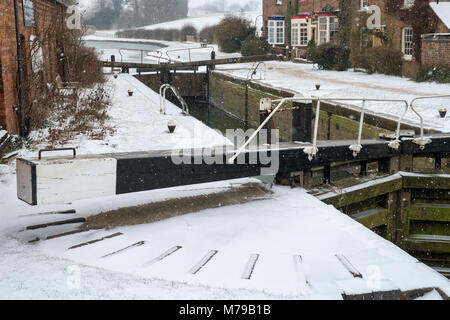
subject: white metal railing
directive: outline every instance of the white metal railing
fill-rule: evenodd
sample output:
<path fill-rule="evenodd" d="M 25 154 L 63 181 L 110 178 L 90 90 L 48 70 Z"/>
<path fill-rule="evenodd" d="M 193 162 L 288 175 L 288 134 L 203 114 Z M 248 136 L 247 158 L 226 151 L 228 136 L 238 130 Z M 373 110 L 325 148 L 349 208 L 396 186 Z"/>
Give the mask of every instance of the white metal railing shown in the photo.
<path fill-rule="evenodd" d="M 187 104 L 177 89 L 173 86 L 169 84 L 163 84 L 160 88 L 160 113 L 162 114 L 166 114 L 166 105 L 165 107 L 166 99 L 166 94 L 167 90 L 171 90 L 175 95 L 180 102 L 182 106 L 182 113 L 186 115 L 189 115 L 189 109 Z"/>
<path fill-rule="evenodd" d="M 286 98 L 274 100 L 264 99 L 261 100 L 261 104 L 267 109 L 271 108 L 272 103 L 278 102 L 278 105 L 272 110 L 270 110 L 270 114 L 250 137 L 243 146 L 239 148 L 234 156 L 229 159 L 229 163 L 233 163 L 234 161 L 250 143 L 258 134 L 259 132 L 287 101 L 317 101 L 316 110 L 313 139 L 312 146 L 304 148 L 304 152 L 307 154 L 310 161 L 316 156 L 318 151 L 317 144 L 317 139 L 319 123 L 321 102 L 324 101 L 362 101 L 363 105 L 362 104 L 357 144 L 355 145 L 351 145 L 349 148 L 353 153 L 355 157 L 359 154 L 362 149 L 361 141 L 362 137 L 362 132 L 365 114 L 365 110 L 366 102 L 370 101 L 379 102 L 396 102 L 405 104 L 405 110 L 398 119 L 397 126 L 396 139 L 388 144 L 393 149 L 398 150 L 400 143 L 400 134 L 401 124 L 408 109 L 409 105 L 406 100 L 396 99 L 370 99 L 362 98 L 364 99 L 346 98 L 324 98 L 314 97 L 304 98 L 294 97 L 292 98 Z M 423 124 L 421 124 L 422 132 L 423 130 Z"/>
<path fill-rule="evenodd" d="M 263 68 L 263 72 L 261 72 L 261 75 L 260 80 L 264 80 L 267 71 L 267 67 L 265 63 L 266 62 L 255 62 L 251 67 L 248 72 L 247 75 L 247 81 L 249 80 L 253 80 L 253 76 L 256 75 L 257 71 L 260 66 L 265 67 Z"/>
<path fill-rule="evenodd" d="M 158 59 L 158 64 L 162 63 L 161 62 L 161 59 L 168 61 L 168 63 L 172 63 L 172 60 L 169 58 L 163 57 L 163 53 L 160 51 L 156 51 L 156 54 L 159 54 L 159 56 L 151 54 L 154 51 L 151 51 L 147 53 L 147 56 Z"/>
<path fill-rule="evenodd" d="M 189 62 L 192 62 L 191 56 L 191 52 L 192 50 L 211 49 L 211 53 L 212 52 L 216 49 L 212 46 L 202 46 L 200 47 L 193 47 L 183 48 L 168 50 L 165 52 L 169 60 L 175 60 L 171 57 L 170 57 L 169 53 L 171 53 L 183 51 L 187 51 L 188 53 L 189 58 Z M 177 57 L 180 58 L 180 57 L 181 56 Z"/>
<path fill-rule="evenodd" d="M 136 49 L 121 48 L 120 50 L 119 48 L 119 53 L 121 57 L 121 63 L 123 63 L 123 51 L 135 51 L 140 52 L 140 58 L 141 64 L 143 63 L 144 53 L 145 52 L 150 52 L 150 50 Z"/>
<path fill-rule="evenodd" d="M 414 103 L 418 100 L 428 99 L 443 98 L 450 98 L 450 95 L 437 95 L 435 96 L 429 96 L 417 97 L 413 99 L 410 103 L 410 107 L 413 112 L 419 117 L 420 121 L 420 137 L 413 140 L 413 142 L 419 145 L 421 149 L 424 149 L 426 145 L 432 142 L 431 139 L 427 138 L 424 137 L 423 118 L 416 110 L 414 106 Z"/>

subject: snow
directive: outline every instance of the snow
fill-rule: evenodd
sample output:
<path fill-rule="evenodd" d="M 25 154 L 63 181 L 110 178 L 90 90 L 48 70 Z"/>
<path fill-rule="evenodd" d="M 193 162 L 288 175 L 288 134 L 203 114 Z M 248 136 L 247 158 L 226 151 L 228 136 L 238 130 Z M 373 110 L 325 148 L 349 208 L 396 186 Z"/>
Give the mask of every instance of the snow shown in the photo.
<path fill-rule="evenodd" d="M 450 2 L 438 2 L 440 3 L 434 2 L 430 2 L 430 6 L 442 22 L 450 29 Z"/>
<path fill-rule="evenodd" d="M 341 98 L 394 99 L 405 100 L 409 103 L 415 98 L 421 96 L 450 95 L 450 84 L 426 83 L 418 83 L 406 78 L 379 74 L 370 75 L 352 70 L 339 72 L 340 71 L 319 70 L 312 64 L 301 64 L 289 62 L 266 62 L 267 69 L 263 80 L 253 80 L 254 82 L 277 88 L 290 90 L 306 97 Z M 437 110 L 442 105 L 447 106 L 450 102 L 450 97 L 419 100 L 414 104 L 415 108 L 424 119 L 425 127 L 443 131 L 450 132 L 450 121 L 448 117 L 441 119 Z M 405 104 L 400 102 L 366 102 L 366 109 L 375 114 L 398 118 L 405 109 Z M 251 64 L 242 64 L 240 65 L 231 65 L 217 66 L 216 72 L 222 72 L 245 80 Z M 417 125 L 421 124 L 418 117 L 410 108 L 405 117 L 405 122 Z M 344 104 L 352 108 L 360 109 L 362 104 L 352 101 L 340 101 L 335 103 Z M 315 84 L 320 83 L 321 89 L 316 91 Z"/>
<path fill-rule="evenodd" d="M 420 297 L 414 300 L 443 300 L 441 296 L 437 291 L 438 290 L 433 289 L 422 297 Z"/>
<path fill-rule="evenodd" d="M 181 109 L 168 101 L 166 103 L 166 115 L 160 114 L 159 95 L 130 74 L 120 74 L 116 80 L 109 76 L 107 85 L 112 92 L 112 106 L 109 111 L 111 119 L 108 124 L 116 130 L 115 134 L 106 136 L 103 140 L 90 140 L 83 136 L 79 136 L 65 145 L 77 148 L 77 154 L 91 154 L 146 151 L 153 150 L 166 150 L 184 148 L 207 148 L 231 143 L 222 135 L 191 116 L 186 116 L 181 113 Z M 169 134 L 167 124 L 171 120 L 178 124 L 174 134 Z M 36 156 L 34 151 L 22 151 L 20 156 Z M 46 129 L 32 133 L 33 137 L 46 135 Z M 134 90 L 133 97 L 128 97 L 128 89 Z"/>
<path fill-rule="evenodd" d="M 190 17 L 173 21 L 165 22 L 157 24 L 140 27 L 141 28 L 149 30 L 152 30 L 160 28 L 165 29 L 181 29 L 185 25 L 189 24 L 194 26 L 199 33 L 204 27 L 213 26 L 217 24 L 227 15 L 231 14 L 243 17 L 250 21 L 251 25 L 255 25 L 255 19 L 259 30 L 262 25 L 262 19 L 257 19 L 258 16 L 262 14 L 259 10 L 254 12 L 231 12 L 223 13 L 211 14 L 204 16 L 194 17 Z"/>
<path fill-rule="evenodd" d="M 103 230 L 96 230 L 52 240 L 42 241 L 31 246 L 21 242 L 36 235 L 52 234 L 63 230 L 55 228 L 17 233 L 23 226 L 38 222 L 55 220 L 55 217 L 30 216 L 21 218 L 10 214 L 7 220 L 8 227 L 2 233 L 20 240 L 6 239 L 1 242 L 2 262 L 0 272 L 9 275 L 0 280 L 0 298 L 77 298 L 86 299 L 94 297 L 102 299 L 118 297 L 118 290 L 109 290 L 116 287 L 123 288 L 121 299 L 166 298 L 193 298 L 206 299 L 231 298 L 341 299 L 341 293 L 356 294 L 385 289 L 407 290 L 426 287 L 447 287 L 449 282 L 445 278 L 353 220 L 300 189 L 274 187 L 272 196 L 268 199 L 237 205 L 205 210 L 150 224 Z M 103 202 L 121 202 L 113 198 L 73 202 L 70 207 L 77 209 L 78 215 L 86 216 L 88 211 L 97 211 Z M 81 286 L 80 290 L 67 288 L 68 268 L 80 270 Z M 343 254 L 362 275 L 364 279 L 355 279 L 336 258 L 335 254 Z M 112 234 L 121 231 L 122 236 L 72 250 L 66 250 L 71 246 Z M 254 254 L 260 255 L 250 280 L 241 278 L 250 257 Z M 217 254 L 195 275 L 188 273 L 208 252 L 218 250 Z M 100 257 L 143 240 L 144 245 L 107 258 Z M 152 202 L 162 196 L 162 189 L 143 193 L 140 197 Z M 157 263 L 145 264 L 175 246 L 183 247 Z M 168 189 L 165 194 L 180 194 L 181 189 L 192 193 L 193 186 Z M 372 275 L 374 268 L 380 276 L 374 283 Z M 21 213 L 30 211 L 29 207 L 22 207 Z M 294 256 L 301 255 L 300 266 Z M 199 189 L 207 188 L 212 184 L 203 184 Z"/>
<path fill-rule="evenodd" d="M 77 209 L 76 217 L 86 217 L 111 210 L 171 199 L 222 192 L 251 183 L 258 183 L 256 179 L 241 179 L 77 201 L 65 204 L 30 207 L 16 198 L 15 165 L 0 165 L 0 253 L 2 260 L 0 267 L 0 299 L 229 299 L 341 299 L 341 293 L 356 294 L 386 289 L 408 290 L 429 287 L 448 288 L 450 282 L 446 278 L 334 208 L 325 204 L 302 189 L 274 187 L 269 198 L 242 204 L 204 210 L 154 223 L 106 230 L 94 230 L 30 245 L 26 243 L 33 238 L 72 230 L 75 225 L 54 227 L 32 231 L 20 231 L 29 225 L 67 219 L 67 215 L 35 215 L 39 213 L 58 210 Z M 159 114 L 159 96 L 130 75 L 121 74 L 116 81 L 110 77 L 107 84 L 114 93 L 110 123 L 117 131 L 100 142 L 80 136 L 69 143 L 81 154 L 159 150 L 184 147 L 211 147 L 215 145 L 230 144 L 225 138 L 192 117 L 181 115 L 180 109 L 171 103 L 166 104 L 168 116 Z M 275 86 L 284 86 L 305 94 L 317 94 L 313 87 L 319 75 L 324 94 L 329 96 L 344 90 L 346 95 L 367 92 L 355 82 L 376 88 L 366 88 L 368 94 L 384 93 L 388 97 L 396 94 L 377 87 L 382 86 L 411 91 L 422 90 L 436 92 L 448 91 L 448 85 L 420 84 L 420 90 L 404 79 L 377 75 L 367 76 L 352 72 L 337 73 L 314 70 L 311 66 L 277 62 L 268 64 L 267 80 L 255 80 Z M 343 254 L 362 275 L 364 279 L 354 278 L 335 257 Z M 121 231 L 122 236 L 73 250 L 66 250 L 71 246 L 110 235 Z M 218 250 L 217 254 L 195 275 L 187 273 L 211 250 Z M 260 254 L 250 280 L 241 278 L 251 255 Z M 99 258 L 139 241 L 145 241 L 144 245 L 107 258 Z M 175 246 L 183 247 L 157 263 L 143 265 Z M 230 73 L 245 77 L 250 65 L 235 65 L 239 70 L 222 67 Z M 175 134 L 167 134 L 167 123 L 171 119 L 177 123 Z M 74 288 L 70 280 L 80 271 L 80 289 Z M 20 150 L 20 156 L 27 157 L 35 156 L 34 150 Z M 293 76 L 273 71 L 278 67 L 292 70 Z M 334 86 L 332 76 L 342 76 L 345 82 Z M 177 43 L 168 47 L 195 46 L 199 44 Z M 208 53 L 200 53 L 194 59 L 204 59 Z M 131 87 L 134 91 L 133 97 L 128 97 L 127 91 Z M 46 134 L 36 131 L 33 135 Z M 438 298 L 427 294 L 426 298 Z"/>
<path fill-rule="evenodd" d="M 87 36 L 82 39 L 89 41 L 96 41 L 95 46 L 100 53 L 101 60 L 109 61 L 112 54 L 116 56 L 116 61 L 120 61 L 122 52 L 124 62 L 141 62 L 141 52 L 130 50 L 108 49 L 104 49 L 105 46 L 112 43 L 120 43 L 124 42 L 135 43 L 141 46 L 146 44 L 150 47 L 144 52 L 143 61 L 145 63 L 157 63 L 159 62 L 157 58 L 151 56 L 159 56 L 158 52 L 161 52 L 163 57 L 168 58 L 167 51 L 172 50 L 183 50 L 168 54 L 173 61 L 189 61 L 189 54 L 187 50 L 189 47 L 191 50 L 191 61 L 208 60 L 210 59 L 212 48 L 216 53 L 216 58 L 231 58 L 240 57 L 241 53 L 224 53 L 219 50 L 218 46 L 212 44 L 205 48 L 201 48 L 200 43 L 190 42 L 170 42 L 166 41 L 125 38 L 115 38 L 111 35 L 100 33 L 98 31 L 96 35 Z"/>

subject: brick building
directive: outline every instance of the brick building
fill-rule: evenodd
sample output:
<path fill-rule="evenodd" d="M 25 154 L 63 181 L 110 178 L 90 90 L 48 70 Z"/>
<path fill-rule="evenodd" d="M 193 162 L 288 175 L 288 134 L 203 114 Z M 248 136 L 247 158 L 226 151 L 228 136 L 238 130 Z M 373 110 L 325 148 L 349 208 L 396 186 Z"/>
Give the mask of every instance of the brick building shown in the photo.
<path fill-rule="evenodd" d="M 39 72 L 43 82 L 49 82 L 55 79 L 58 72 L 58 51 L 56 37 L 56 33 L 62 30 L 64 26 L 64 19 L 66 8 L 59 0 L 17 0 L 20 37 L 22 47 L 23 73 L 25 77 L 32 72 Z M 14 134 L 19 132 L 18 110 L 19 105 L 18 89 L 19 85 L 18 50 L 16 32 L 16 20 L 14 6 L 14 0 L 0 0 L 0 7 L 0 127 Z M 54 35 L 43 41 L 38 56 L 43 69 L 33 70 L 32 62 L 30 58 L 32 43 L 36 38 L 41 39 L 45 34 L 49 34 L 48 30 L 56 31 Z"/>
<path fill-rule="evenodd" d="M 438 3 L 434 2 L 429 4 L 439 18 L 440 23 L 435 34 L 427 34 L 422 37 L 422 65 L 430 67 L 441 67 L 450 70 L 450 2 L 440 2 Z"/>
<path fill-rule="evenodd" d="M 283 48 L 289 45 L 292 49 L 294 57 L 305 57 L 308 43 L 313 40 L 317 45 L 328 42 L 338 42 L 340 29 L 339 20 L 339 0 L 267 0 L 263 0 L 263 11 L 265 35 L 272 46 Z M 414 61 L 413 28 L 404 17 L 408 15 L 415 0 L 396 0 L 399 6 L 397 11 L 388 9 L 388 0 L 354 0 L 351 5 L 353 19 L 352 32 L 356 31 L 360 33 L 358 40 L 352 35 L 352 50 L 357 51 L 359 47 L 369 47 L 378 46 L 388 43 L 394 48 L 402 51 L 404 56 L 404 75 L 411 75 L 417 70 L 419 61 Z M 433 10 L 431 14 L 438 22 L 435 32 L 446 33 L 450 31 L 444 17 L 450 15 L 450 9 L 445 8 L 449 4 L 449 0 L 440 0 L 439 3 L 431 2 L 430 6 Z M 366 25 L 367 18 L 373 14 L 369 7 L 373 5 L 380 7 L 381 18 L 380 25 L 368 32 Z M 292 16 L 288 16 L 288 3 L 294 4 L 298 1 L 298 12 Z M 447 44 L 443 40 L 440 50 L 445 50 Z M 429 59 L 433 55 L 432 51 L 423 55 Z M 424 46 L 428 48 L 436 48 L 437 43 Z M 450 54 L 446 53 L 441 59 L 449 59 Z M 290 22 L 290 28 L 285 25 Z M 291 35 L 287 35 L 289 28 Z"/>

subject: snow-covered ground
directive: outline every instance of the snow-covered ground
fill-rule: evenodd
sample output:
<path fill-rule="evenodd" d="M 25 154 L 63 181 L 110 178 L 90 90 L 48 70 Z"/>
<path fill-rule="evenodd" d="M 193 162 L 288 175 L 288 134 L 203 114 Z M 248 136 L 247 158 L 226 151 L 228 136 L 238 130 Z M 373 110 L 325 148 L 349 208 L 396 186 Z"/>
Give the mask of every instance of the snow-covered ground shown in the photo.
<path fill-rule="evenodd" d="M 339 299 L 342 292 L 363 293 L 378 290 L 398 289 L 405 290 L 429 287 L 449 288 L 448 280 L 401 250 L 330 206 L 324 204 L 301 189 L 274 187 L 269 199 L 205 210 L 155 223 L 107 230 L 95 230 L 28 245 L 28 240 L 71 230 L 76 226 L 53 227 L 31 231 L 23 231 L 24 227 L 34 224 L 67 219 L 67 215 L 36 215 L 40 213 L 58 210 L 77 209 L 76 217 L 86 217 L 110 210 L 170 199 L 221 192 L 235 188 L 257 180 L 243 179 L 79 201 L 66 204 L 30 207 L 16 198 L 15 165 L 0 165 L 0 289 L 0 298 L 87 299 L 97 298 L 144 299 L 237 299 L 284 298 L 305 299 L 320 298 Z M 108 84 L 113 92 L 113 104 L 110 111 L 111 123 L 116 129 L 116 133 L 100 141 L 78 137 L 69 143 L 77 147 L 80 154 L 134 151 L 186 147 L 204 147 L 229 143 L 226 139 L 193 118 L 181 115 L 179 108 L 167 102 L 167 116 L 159 114 L 159 96 L 130 75 L 120 75 L 116 81 L 110 78 Z M 269 70 L 263 82 L 317 95 L 313 87 L 319 76 L 324 94 L 364 93 L 373 94 L 378 90 L 391 97 L 397 93 L 386 89 L 398 86 L 404 90 L 426 90 L 422 93 L 433 93 L 448 90 L 448 86 L 429 84 L 415 88 L 405 79 L 373 75 L 374 85 L 387 88 L 372 88 L 366 75 L 348 72 L 340 73 L 314 70 L 311 66 L 286 63 L 267 63 L 274 68 Z M 250 280 L 241 279 L 250 258 L 254 253 L 260 255 Z M 111 235 L 117 232 L 123 235 L 81 248 L 68 250 L 70 246 Z M 363 278 L 354 278 L 337 258 L 340 253 L 362 274 Z M 205 266 L 194 275 L 188 272 L 210 251 L 217 252 Z M 239 76 L 245 76 L 250 65 L 226 66 L 227 71 Z M 143 240 L 145 244 L 106 258 L 100 257 L 125 247 Z M 159 262 L 146 264 L 177 245 L 181 248 Z M 171 118 L 178 123 L 176 134 L 167 134 L 167 123 Z M 20 155 L 25 157 L 36 156 L 35 151 L 22 150 Z M 199 46 L 195 44 L 170 44 L 166 50 L 180 46 Z M 195 57 L 199 60 L 207 58 L 209 51 Z M 130 88 L 134 90 L 134 97 L 128 97 L 127 92 Z M 367 87 L 358 87 L 354 82 L 366 83 Z M 342 79 L 347 83 L 337 83 L 333 78 Z M 440 298 L 430 293 L 425 298 Z M 275 72 L 277 67 L 285 70 Z"/>
<path fill-rule="evenodd" d="M 396 99 L 405 100 L 409 102 L 413 99 L 420 96 L 445 95 L 450 95 L 450 84 L 427 83 L 429 82 L 418 83 L 406 78 L 376 74 L 369 75 L 361 72 L 355 72 L 351 70 L 342 72 L 323 70 L 318 70 L 313 64 L 300 64 L 289 62 L 266 62 L 267 67 L 264 80 L 255 80 L 253 81 L 278 88 L 288 89 L 307 97 L 341 98 Z M 450 133 L 450 117 L 440 118 L 438 111 L 439 107 L 443 105 L 448 107 L 450 103 L 450 97 L 422 100 L 418 100 L 414 105 L 419 113 L 423 116 L 426 127 Z M 405 105 L 397 102 L 367 102 L 366 106 L 371 112 L 398 117 L 404 111 Z M 241 78 L 246 79 L 250 64 L 230 65 L 217 66 L 217 70 Z M 409 123 L 420 124 L 418 117 L 410 108 L 405 118 Z M 338 101 L 351 106 L 361 107 L 361 103 Z M 315 86 L 319 82 L 321 86 L 320 90 L 316 90 Z M 254 79 L 260 79 L 259 74 Z"/>
<path fill-rule="evenodd" d="M 102 230 L 95 230 L 27 245 L 26 241 L 68 231 L 75 227 L 53 227 L 31 231 L 19 231 L 28 225 L 67 219 L 67 215 L 32 215 L 34 213 L 75 208 L 78 216 L 86 217 L 96 212 L 143 201 L 149 202 L 226 190 L 254 180 L 241 179 L 232 181 L 151 191 L 138 194 L 82 201 L 58 206 L 32 207 L 20 204 L 2 214 L 0 250 L 2 257 L 0 287 L 0 298 L 58 298 L 105 299 L 110 298 L 133 299 L 151 298 L 254 299 L 264 298 L 271 299 L 341 299 L 341 293 L 354 294 L 383 290 L 407 290 L 430 287 L 446 288 L 450 283 L 445 278 L 353 220 L 300 189 L 274 187 L 267 199 L 238 205 L 210 209 L 150 224 Z M 354 278 L 335 255 L 342 255 L 362 274 L 362 278 Z M 118 233 L 123 235 L 80 248 L 68 249 L 72 246 Z M 211 251 L 218 252 L 195 275 L 189 272 Z M 259 255 L 250 278 L 243 279 L 250 256 Z M 103 256 L 142 241 L 146 243 L 108 257 Z M 167 257 L 156 259 L 173 248 L 179 248 Z"/>
<path fill-rule="evenodd" d="M 263 13 L 259 11 L 253 12 L 234 12 L 222 13 L 210 14 L 206 16 L 190 17 L 183 19 L 146 26 L 141 28 L 149 30 L 160 29 L 158 28 L 167 29 L 180 29 L 186 25 L 192 25 L 200 32 L 204 27 L 213 26 L 219 23 L 225 16 L 230 14 L 242 17 L 246 19 L 254 26 L 256 21 L 256 26 L 260 29 L 262 25 L 262 19 L 257 17 Z"/>

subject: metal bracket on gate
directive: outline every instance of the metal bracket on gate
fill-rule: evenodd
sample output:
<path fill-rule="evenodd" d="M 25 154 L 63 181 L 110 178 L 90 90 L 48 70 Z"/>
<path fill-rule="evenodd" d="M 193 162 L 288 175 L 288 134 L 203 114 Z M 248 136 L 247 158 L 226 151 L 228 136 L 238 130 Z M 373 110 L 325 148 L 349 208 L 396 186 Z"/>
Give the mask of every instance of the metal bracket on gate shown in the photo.
<path fill-rule="evenodd" d="M 41 160 L 42 158 L 42 153 L 44 152 L 48 152 L 65 151 L 72 151 L 73 153 L 73 157 L 75 160 L 76 156 L 76 149 L 74 148 L 58 148 L 54 149 L 43 149 L 39 150 L 38 155 L 38 159 Z"/>

